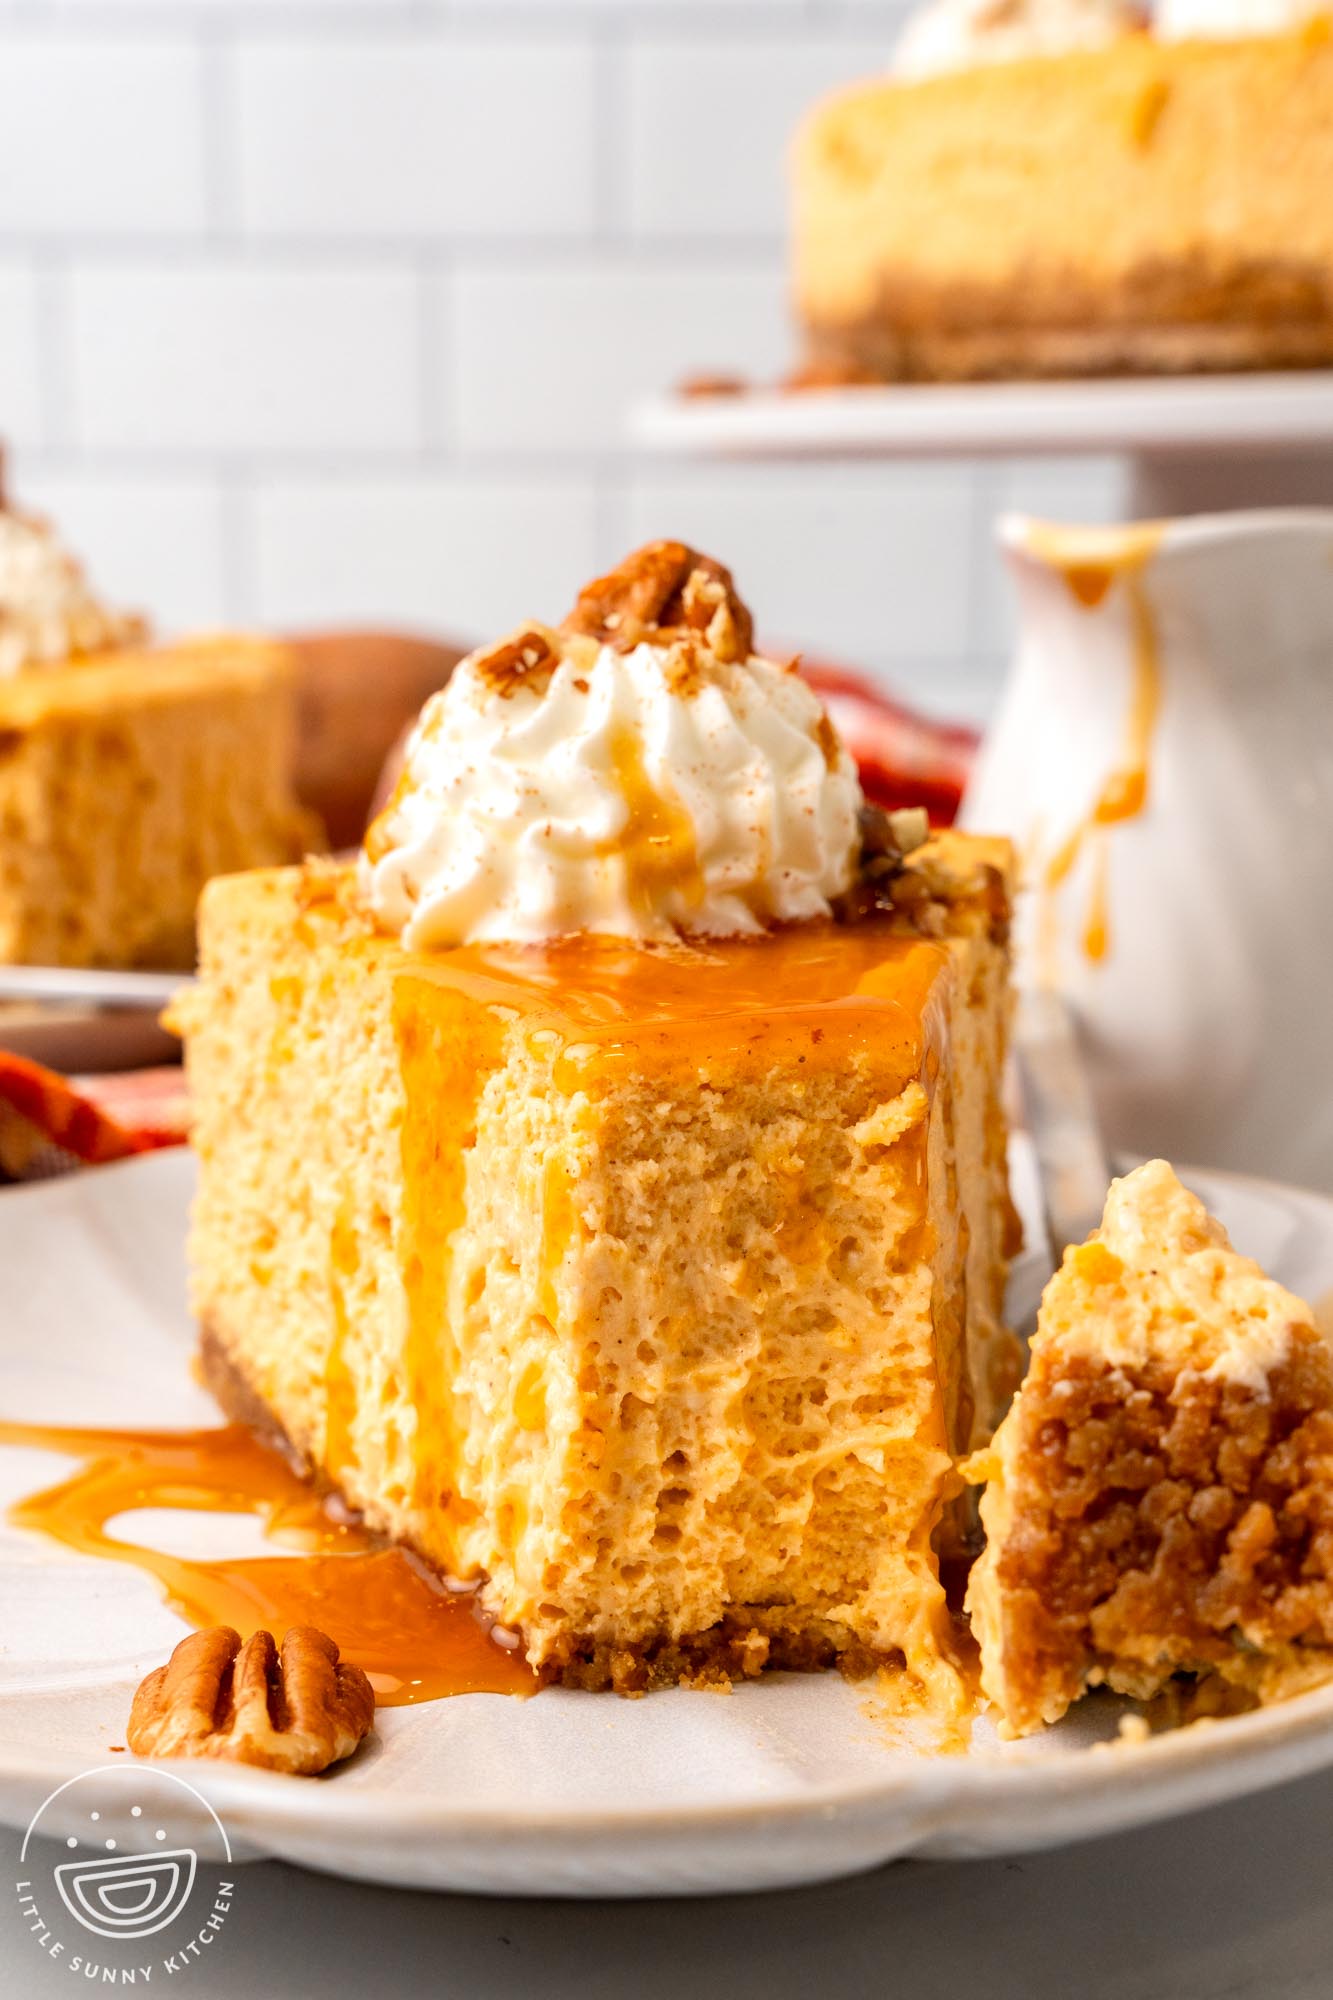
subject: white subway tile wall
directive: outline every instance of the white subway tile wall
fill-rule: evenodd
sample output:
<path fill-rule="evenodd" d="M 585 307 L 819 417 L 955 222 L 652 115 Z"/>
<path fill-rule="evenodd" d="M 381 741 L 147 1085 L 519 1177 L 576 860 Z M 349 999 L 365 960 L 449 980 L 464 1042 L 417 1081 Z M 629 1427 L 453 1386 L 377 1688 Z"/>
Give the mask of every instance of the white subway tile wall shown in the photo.
<path fill-rule="evenodd" d="M 629 450 L 625 417 L 635 397 L 669 385 L 700 365 L 772 375 L 781 368 L 789 346 L 780 266 L 738 248 L 708 262 L 674 253 L 662 258 L 610 248 L 555 260 L 546 251 L 521 263 L 462 268 L 438 282 L 437 322 L 452 345 L 452 422 L 460 448 L 470 454 L 625 460 Z"/>
<path fill-rule="evenodd" d="M 593 574 L 606 552 L 598 532 L 596 491 L 580 477 L 496 476 L 491 473 L 410 473 L 390 476 L 369 472 L 336 480 L 279 476 L 264 481 L 254 500 L 253 611 L 264 623 L 284 629 L 324 620 L 347 624 L 402 623 L 414 629 L 483 633 L 504 629 L 535 613 L 559 617 L 580 581 Z"/>
<path fill-rule="evenodd" d="M 992 517 L 1008 504 L 1089 520 L 1115 514 L 1121 489 L 1115 464 L 748 467 L 657 462 L 629 448 L 625 416 L 633 398 L 704 370 L 774 376 L 794 358 L 784 267 L 784 154 L 794 119 L 815 96 L 882 64 L 901 20 L 902 0 L 0 0 L 0 416 L 14 492 L 59 516 L 105 588 L 177 629 L 234 620 L 283 628 L 353 621 L 481 634 L 531 614 L 559 616 L 578 582 L 642 537 L 691 535 L 732 564 L 775 641 L 865 664 L 932 709 L 982 717 L 993 703 L 1009 638 L 1010 612 L 992 546 Z"/>

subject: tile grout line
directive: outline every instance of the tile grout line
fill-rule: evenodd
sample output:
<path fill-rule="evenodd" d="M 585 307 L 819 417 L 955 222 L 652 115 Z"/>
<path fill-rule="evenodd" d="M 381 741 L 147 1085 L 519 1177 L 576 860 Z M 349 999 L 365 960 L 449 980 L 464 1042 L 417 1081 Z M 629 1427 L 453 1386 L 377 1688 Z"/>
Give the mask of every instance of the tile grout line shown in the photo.
<path fill-rule="evenodd" d="M 216 476 L 216 485 L 219 496 L 222 530 L 222 583 L 223 601 L 228 619 L 244 624 L 255 616 L 256 582 L 254 561 L 253 504 L 255 485 L 253 470 L 243 458 L 221 468 Z"/>
<path fill-rule="evenodd" d="M 235 239 L 239 196 L 236 149 L 236 114 L 233 42 L 223 23 L 207 22 L 196 40 L 202 74 L 204 163 L 205 171 L 205 234 L 210 246 L 217 247 Z"/>
<path fill-rule="evenodd" d="M 49 249 L 93 267 L 179 267 L 190 260 L 241 272 L 268 269 L 297 261 L 318 268 L 409 268 L 414 257 L 445 254 L 478 270 L 515 269 L 535 275 L 593 261 L 613 270 L 655 269 L 688 262 L 719 270 L 768 276 L 780 261 L 784 245 L 780 232 L 701 237 L 691 234 L 627 237 L 579 231 L 562 238 L 496 235 L 485 238 L 450 232 L 405 234 L 397 238 L 368 230 L 364 235 L 336 236 L 314 232 L 249 232 L 228 224 L 218 230 L 184 234 L 174 231 L 92 235 L 80 230 L 13 231 L 0 228 L 0 257 L 31 255 Z"/>
<path fill-rule="evenodd" d="M 594 241 L 603 246 L 619 246 L 632 236 L 631 217 L 627 211 L 630 151 L 625 105 L 628 83 L 628 55 L 624 35 L 604 26 L 593 38 L 594 129 L 592 150 Z"/>
<path fill-rule="evenodd" d="M 35 319 L 38 354 L 38 387 L 40 402 L 38 433 L 45 447 L 57 449 L 77 449 L 76 442 L 70 435 L 69 415 L 72 404 L 72 378 L 69 333 L 70 311 L 68 275 L 59 253 L 38 249 L 31 260 L 36 293 Z"/>
<path fill-rule="evenodd" d="M 445 254 L 420 254 L 417 260 L 417 336 L 421 433 L 418 452 L 423 462 L 438 453 L 453 463 L 459 426 L 457 366 L 455 277 L 451 260 Z"/>
<path fill-rule="evenodd" d="M 694 0 L 657 0 L 632 16 L 610 0 L 570 0 L 557 10 L 539 0 L 489 0 L 466 5 L 452 0 L 360 0 L 360 4 L 299 5 L 293 0 L 265 0 L 239 7 L 226 1 L 128 0 L 110 15 L 100 0 L 66 0 L 58 8 L 33 0 L 0 0 L 0 30 L 54 43 L 87 35 L 126 43 L 230 26 L 255 43 L 328 33 L 337 38 L 384 41 L 452 37 L 462 43 L 502 39 L 518 28 L 548 43 L 609 25 L 637 36 L 693 40 L 706 13 L 708 26 L 736 39 L 760 44 L 802 31 L 849 39 L 900 21 L 909 9 L 890 0 L 780 0 L 758 14 L 752 0 L 718 0 L 705 10 Z"/>

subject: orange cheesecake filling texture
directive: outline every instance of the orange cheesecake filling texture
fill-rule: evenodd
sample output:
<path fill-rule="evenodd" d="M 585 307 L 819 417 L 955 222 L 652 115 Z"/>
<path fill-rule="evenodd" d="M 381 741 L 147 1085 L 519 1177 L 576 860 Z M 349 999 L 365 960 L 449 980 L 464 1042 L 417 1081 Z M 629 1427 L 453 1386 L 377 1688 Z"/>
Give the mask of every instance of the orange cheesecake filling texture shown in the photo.
<path fill-rule="evenodd" d="M 156 1578 L 171 1609 L 196 1628 L 226 1623 L 247 1637 L 260 1628 L 282 1633 L 297 1625 L 316 1625 L 336 1639 L 344 1657 L 366 1670 L 381 1706 L 405 1705 L 471 1691 L 530 1695 L 539 1682 L 520 1654 L 493 1642 L 466 1595 L 447 1595 L 399 1548 L 387 1547 L 356 1523 L 333 1519 L 310 1484 L 242 1426 L 176 1431 L 99 1429 L 0 1422 L 0 1443 L 68 1453 L 83 1461 L 73 1475 L 14 1504 L 9 1517 L 16 1525 L 40 1531 L 79 1553 L 136 1566 Z M 293 1549 L 291 1554 L 206 1561 L 171 1555 L 109 1533 L 116 1517 L 144 1508 L 259 1515 L 268 1534 Z"/>
<path fill-rule="evenodd" d="M 462 1521 L 447 1476 L 457 1451 L 447 1386 L 455 1363 L 447 1306 L 451 1238 L 463 1219 L 466 1157 L 486 1076 L 503 1061 L 506 1031 L 517 1019 L 528 1036 L 558 1038 L 557 1081 L 570 1090 L 588 1088 L 600 1063 L 698 1064 L 800 1060 L 815 1065 L 845 1062 L 873 1038 L 880 1059 L 891 1050 L 903 1084 L 939 1068 L 930 1000 L 948 955 L 937 945 L 899 937 L 874 920 L 852 929 L 817 923 L 752 941 L 664 951 L 586 937 L 537 949 L 474 945 L 442 954 L 406 954 L 386 939 L 366 939 L 363 949 L 395 955 L 395 1024 L 408 1108 L 401 1139 L 407 1201 L 401 1262 L 409 1304 L 407 1360 L 412 1406 L 423 1419 L 413 1450 L 417 1504 L 440 1522 L 446 1544 Z M 466 1595 L 445 1593 L 402 1548 L 387 1547 L 358 1523 L 333 1517 L 313 1487 L 241 1425 L 198 1431 L 117 1430 L 0 1422 L 0 1443 L 64 1452 L 83 1461 L 71 1475 L 15 1504 L 10 1517 L 82 1554 L 129 1564 L 155 1577 L 170 1608 L 196 1628 L 224 1622 L 243 1634 L 310 1623 L 330 1632 L 346 1657 L 368 1672 L 382 1706 L 412 1703 L 462 1692 L 531 1693 L 539 1680 L 521 1656 L 494 1643 Z M 146 1507 L 257 1515 L 290 1553 L 218 1560 L 182 1558 L 111 1533 L 116 1518 Z M 346 1297 L 357 1256 L 353 1230 L 341 1216 L 329 1243 L 333 1334 L 325 1365 L 328 1424 L 322 1470 L 335 1484 L 354 1458 L 351 1425 L 357 1391 L 344 1349 L 352 1329 Z M 545 1175 L 543 1230 L 550 1310 L 557 1304 L 553 1275 L 580 1225 L 562 1167 L 553 1160 Z M 535 1403 L 519 1420 L 540 1428 L 544 1412 Z"/>
<path fill-rule="evenodd" d="M 302 921 L 321 930 L 331 916 L 349 949 L 388 959 L 405 1108 L 400 1141 L 405 1195 L 399 1256 L 408 1305 L 404 1362 L 419 1429 L 411 1441 L 412 1505 L 431 1526 L 427 1554 L 445 1568 L 470 1509 L 451 1489 L 461 1441 L 450 1385 L 460 1359 L 450 1311 L 451 1247 L 465 1215 L 467 1159 L 487 1078 L 503 1063 L 514 1032 L 549 1052 L 555 1088 L 596 1095 L 598 1075 L 631 1063 L 652 1073 L 717 1076 L 781 1065 L 844 1066 L 872 1048 L 880 1078 L 929 1086 L 940 1064 L 944 1019 L 932 1001 L 949 956 L 942 946 L 895 935 L 888 921 L 800 926 L 761 939 L 664 950 L 583 937 L 532 949 L 479 944 L 437 954 L 406 953 L 390 939 L 345 933 L 340 896 L 320 897 L 316 881 Z M 467 1596 L 444 1592 L 403 1548 L 387 1547 L 357 1522 L 332 1518 L 312 1486 L 241 1426 L 201 1432 L 110 1431 L 0 1423 L 0 1442 L 68 1452 L 83 1460 L 73 1475 L 17 1504 L 11 1518 L 85 1554 L 131 1564 L 154 1576 L 173 1610 L 195 1626 L 226 1623 L 243 1633 L 315 1623 L 370 1675 L 381 1703 L 401 1704 L 467 1691 L 530 1693 L 539 1683 L 524 1659 L 493 1642 Z M 320 1471 L 336 1485 L 355 1464 L 354 1288 L 358 1250 L 351 1218 L 340 1210 L 328 1245 L 332 1332 L 324 1367 L 327 1421 Z M 116 1517 L 149 1507 L 256 1514 L 286 1552 L 218 1561 L 189 1559 L 118 1538 Z M 559 1268 L 582 1226 L 565 1163 L 552 1159 L 543 1172 L 544 1310 L 557 1322 Z M 518 1384 L 516 1416 L 535 1430 L 545 1422 L 541 1383 Z M 924 1217 L 924 1138 L 914 1165 Z"/>
<path fill-rule="evenodd" d="M 939 945 L 892 935 L 886 924 L 872 920 L 855 927 L 814 924 L 704 948 L 652 949 L 617 940 L 582 937 L 533 948 L 475 944 L 406 958 L 394 982 L 395 1027 L 407 1107 L 401 1135 L 405 1221 L 401 1267 L 408 1308 L 405 1366 L 417 1428 L 412 1446 L 413 1504 L 431 1524 L 430 1558 L 452 1571 L 464 1571 L 457 1539 L 476 1511 L 452 1489 L 464 1429 L 450 1388 L 462 1365 L 449 1307 L 452 1238 L 464 1219 L 466 1162 L 485 1079 L 505 1061 L 505 1026 L 518 1020 L 530 1043 L 553 1043 L 552 1077 L 558 1090 L 595 1092 L 599 1072 L 628 1063 L 651 1073 L 707 1072 L 718 1064 L 845 1065 L 873 1041 L 877 1063 L 890 1063 L 900 1089 L 917 1077 L 929 1084 L 939 1065 L 931 999 L 948 955 Z M 580 1227 L 565 1166 L 553 1157 L 543 1175 L 540 1301 L 553 1326 L 559 1321 L 556 1277 Z M 337 1331 L 327 1370 L 331 1392 L 341 1384 Z M 535 1410 L 518 1420 L 539 1430 L 543 1415 Z M 924 1155 L 918 1173 L 918 1199 L 925 1206 Z"/>

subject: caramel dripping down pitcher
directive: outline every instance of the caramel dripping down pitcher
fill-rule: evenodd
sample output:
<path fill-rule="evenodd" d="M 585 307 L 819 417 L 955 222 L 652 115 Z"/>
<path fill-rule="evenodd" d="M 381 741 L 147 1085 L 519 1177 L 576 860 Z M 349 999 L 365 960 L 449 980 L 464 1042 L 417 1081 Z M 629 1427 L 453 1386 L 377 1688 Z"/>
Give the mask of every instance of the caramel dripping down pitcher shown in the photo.
<path fill-rule="evenodd" d="M 1006 518 L 999 539 L 1018 591 L 1021 630 L 1009 683 L 963 804 L 963 824 L 1015 838 L 1025 874 L 1016 941 L 1018 983 L 1061 990 L 1075 1013 L 1103 1127 L 1113 1148 L 1261 1174 L 1333 1191 L 1333 510 L 1275 510 L 1086 530 Z"/>

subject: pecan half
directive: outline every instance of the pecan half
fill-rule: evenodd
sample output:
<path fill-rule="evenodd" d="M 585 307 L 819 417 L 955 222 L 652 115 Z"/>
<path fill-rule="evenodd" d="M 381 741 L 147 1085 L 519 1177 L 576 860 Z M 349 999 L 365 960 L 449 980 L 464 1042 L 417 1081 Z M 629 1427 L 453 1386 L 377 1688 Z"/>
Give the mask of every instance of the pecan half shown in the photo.
<path fill-rule="evenodd" d="M 730 571 L 714 560 L 676 541 L 659 541 L 644 545 L 613 571 L 586 586 L 561 628 L 565 633 L 585 635 L 627 651 L 644 641 L 666 641 L 692 633 L 705 641 L 715 657 L 724 662 L 744 661 L 753 651 L 753 623 L 750 612 L 736 592 Z"/>
<path fill-rule="evenodd" d="M 260 1630 L 243 1644 L 234 1630 L 220 1625 L 190 1635 L 175 1648 L 168 1662 L 148 1675 L 135 1693 L 126 1741 L 137 1755 L 225 1758 L 293 1774 L 314 1774 L 351 1755 L 373 1724 L 374 1694 L 366 1675 L 356 1666 L 340 1662 L 336 1642 L 314 1627 L 290 1629 L 279 1652 L 270 1633 Z"/>

